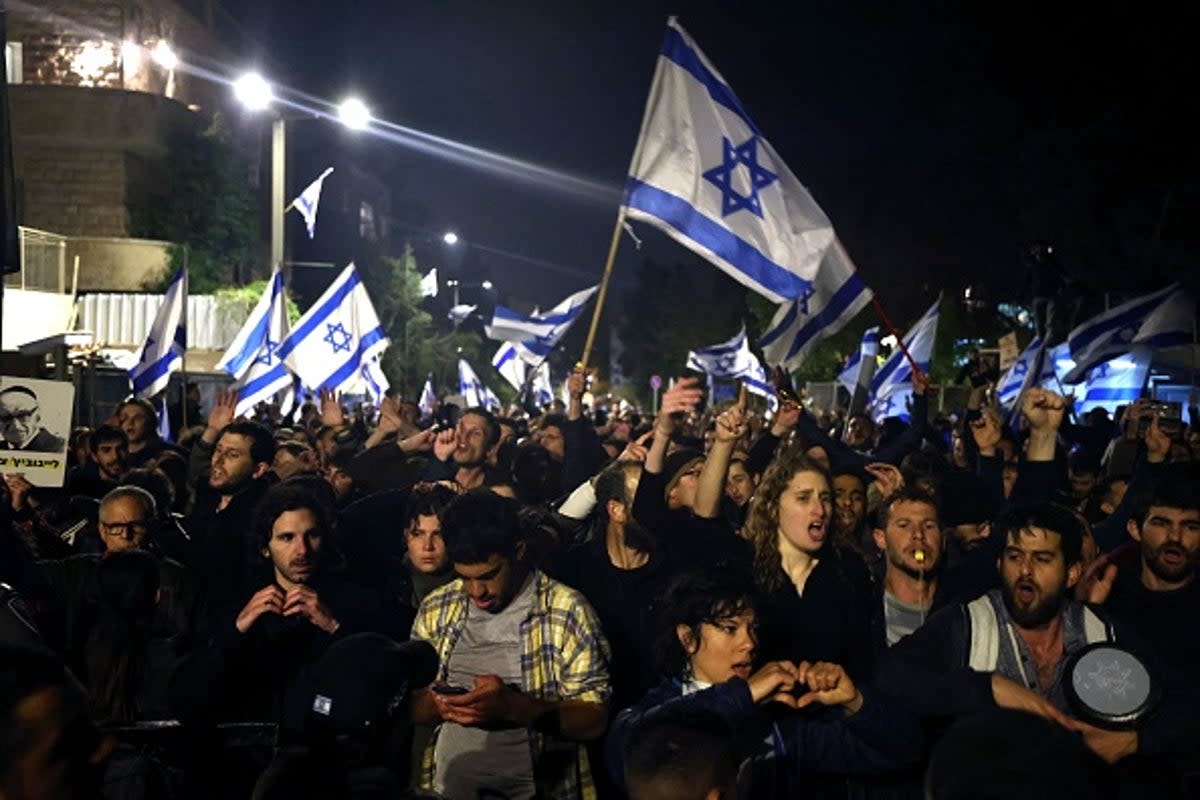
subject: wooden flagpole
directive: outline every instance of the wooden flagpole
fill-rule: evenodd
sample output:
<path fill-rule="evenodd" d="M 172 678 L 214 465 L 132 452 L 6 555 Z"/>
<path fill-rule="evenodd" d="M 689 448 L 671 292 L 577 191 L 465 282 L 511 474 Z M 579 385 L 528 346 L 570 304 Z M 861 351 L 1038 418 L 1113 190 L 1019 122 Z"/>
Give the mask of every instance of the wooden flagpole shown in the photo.
<path fill-rule="evenodd" d="M 597 298 L 585 343 L 580 365 L 584 370 L 588 365 L 600 318 L 604 305 L 624 222 L 624 206 L 622 205 L 618 213 L 602 278 L 597 295 Z"/>
<path fill-rule="evenodd" d="M 884 310 L 879 300 L 877 295 L 872 295 L 872 304 L 876 311 L 891 334 L 896 338 L 898 345 L 914 372 L 923 372 L 917 364 L 908 349 L 903 337 L 898 331 Z"/>

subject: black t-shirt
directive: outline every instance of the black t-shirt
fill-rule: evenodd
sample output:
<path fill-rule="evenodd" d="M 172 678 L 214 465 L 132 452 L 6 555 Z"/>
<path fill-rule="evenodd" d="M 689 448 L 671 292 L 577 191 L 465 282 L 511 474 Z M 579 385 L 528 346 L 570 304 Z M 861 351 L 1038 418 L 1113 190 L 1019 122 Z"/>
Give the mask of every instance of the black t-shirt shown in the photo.
<path fill-rule="evenodd" d="M 1151 591 L 1141 583 L 1139 562 L 1136 568 L 1122 568 L 1104 608 L 1117 620 L 1135 629 L 1139 635 L 1159 657 L 1185 674 L 1200 675 L 1200 634 L 1196 625 L 1200 617 L 1200 581 L 1194 580 L 1183 588 L 1170 591 Z"/>

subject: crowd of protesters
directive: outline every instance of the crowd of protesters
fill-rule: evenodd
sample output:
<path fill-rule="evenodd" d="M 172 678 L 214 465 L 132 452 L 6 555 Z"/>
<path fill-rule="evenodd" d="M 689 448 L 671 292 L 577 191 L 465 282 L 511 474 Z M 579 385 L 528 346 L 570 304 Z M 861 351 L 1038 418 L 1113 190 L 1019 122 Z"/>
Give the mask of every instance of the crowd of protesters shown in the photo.
<path fill-rule="evenodd" d="M 35 489 L 19 475 L 5 475 L 0 524 L 0 798 L 382 797 L 507 798 L 886 798 L 1195 797 L 1200 790 L 1200 508 L 1200 431 L 1162 419 L 1147 402 L 1074 420 L 1063 397 L 1037 388 L 1025 393 L 1017 432 L 989 404 L 991 381 L 974 381 L 969 405 L 945 416 L 929 414 L 925 376 L 917 375 L 910 422 L 818 414 L 788 400 L 769 418 L 737 402 L 713 406 L 695 378 L 674 382 L 656 412 L 584 406 L 585 377 L 576 371 L 556 408 L 510 408 L 506 416 L 444 403 L 430 416 L 400 397 L 350 411 L 328 394 L 286 419 L 263 407 L 255 420 L 235 419 L 235 396 L 217 395 L 202 427 L 178 430 L 178 444 L 158 439 L 155 406 L 128 399 L 105 425 L 71 435 L 72 467 L 63 490 Z M 1081 711 L 1072 686 L 1072 657 L 1105 641 L 1133 654 L 1153 678 L 1154 698 L 1129 724 L 1108 724 Z"/>

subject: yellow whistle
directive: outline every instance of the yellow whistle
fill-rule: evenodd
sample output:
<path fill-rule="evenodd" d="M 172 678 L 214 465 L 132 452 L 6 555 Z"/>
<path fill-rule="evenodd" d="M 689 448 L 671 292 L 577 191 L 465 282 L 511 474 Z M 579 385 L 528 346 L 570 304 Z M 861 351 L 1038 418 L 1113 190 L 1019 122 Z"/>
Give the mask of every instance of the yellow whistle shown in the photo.
<path fill-rule="evenodd" d="M 919 549 L 914 552 L 914 557 L 917 563 L 923 563 L 925 559 L 925 552 Z"/>

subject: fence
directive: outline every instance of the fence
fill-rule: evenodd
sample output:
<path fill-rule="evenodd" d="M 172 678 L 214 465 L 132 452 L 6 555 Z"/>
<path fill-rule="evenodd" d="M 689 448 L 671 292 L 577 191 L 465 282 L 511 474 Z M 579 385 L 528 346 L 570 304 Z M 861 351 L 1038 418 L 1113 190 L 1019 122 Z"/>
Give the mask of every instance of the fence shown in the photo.
<path fill-rule="evenodd" d="M 22 226 L 18 230 L 21 270 L 5 277 L 5 286 L 11 288 L 45 291 L 62 294 L 69 292 L 70 280 L 67 273 L 66 252 L 68 237 L 58 234 Z"/>

